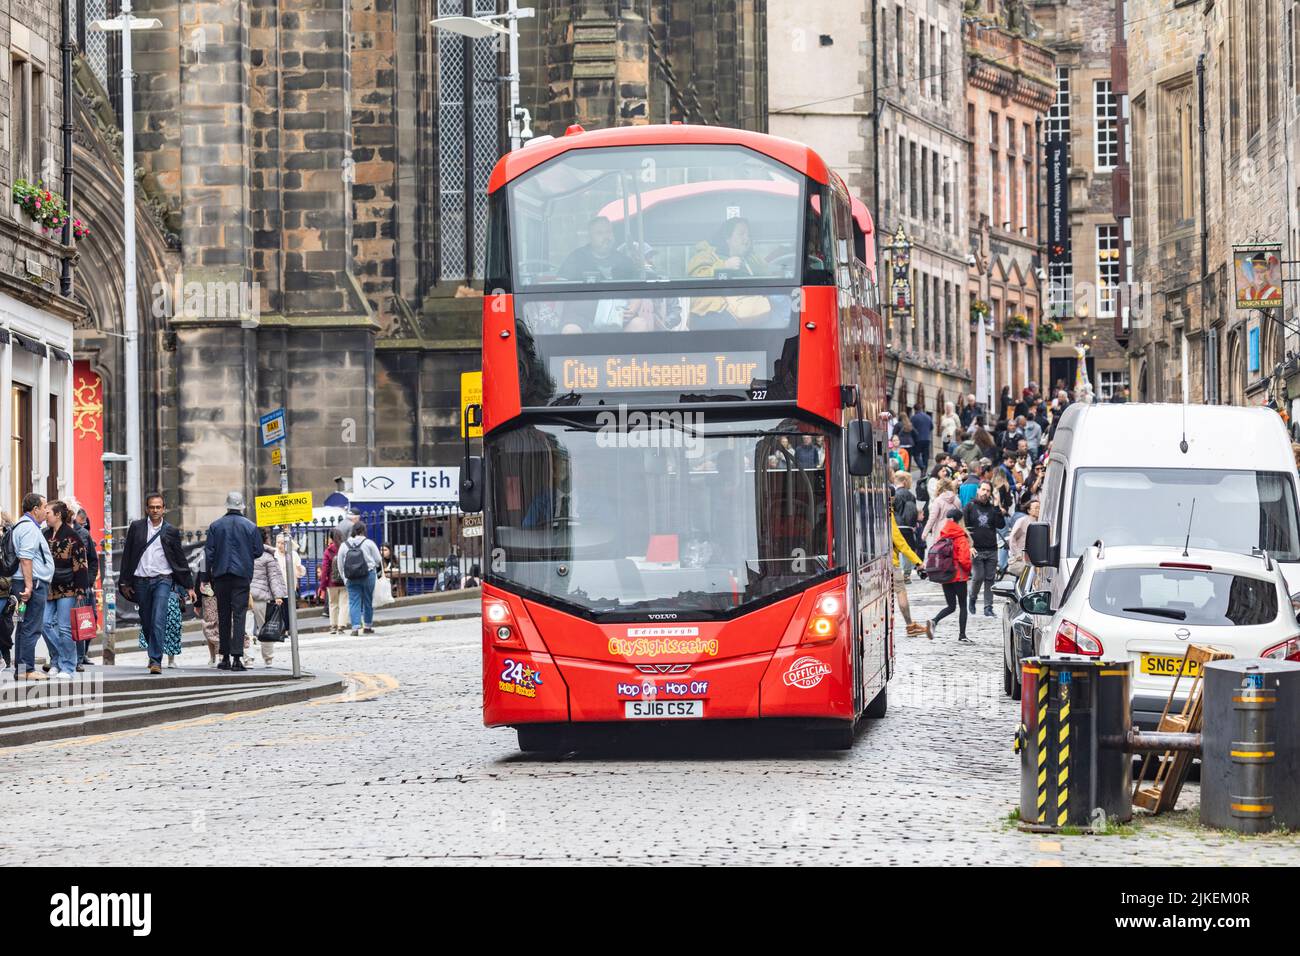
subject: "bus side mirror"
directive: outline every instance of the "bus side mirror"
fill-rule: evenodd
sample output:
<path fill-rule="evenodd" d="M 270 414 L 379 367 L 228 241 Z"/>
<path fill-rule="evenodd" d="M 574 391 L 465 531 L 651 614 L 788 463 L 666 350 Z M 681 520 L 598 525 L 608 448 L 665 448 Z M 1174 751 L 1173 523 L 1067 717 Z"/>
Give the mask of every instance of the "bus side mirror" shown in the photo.
<path fill-rule="evenodd" d="M 849 474 L 855 476 L 868 476 L 872 474 L 874 462 L 873 447 L 873 435 L 871 422 L 863 419 L 856 419 L 849 422 L 847 438 L 847 457 Z"/>
<path fill-rule="evenodd" d="M 1054 566 L 1058 563 L 1057 549 L 1050 544 L 1050 526 L 1048 522 L 1031 522 L 1026 530 L 1025 552 L 1029 559 L 1030 563 L 1036 567 Z"/>
<path fill-rule="evenodd" d="M 459 495 L 459 507 L 461 512 L 467 514 L 480 513 L 483 509 L 483 460 L 481 456 L 472 456 L 465 459 L 461 480 Z"/>

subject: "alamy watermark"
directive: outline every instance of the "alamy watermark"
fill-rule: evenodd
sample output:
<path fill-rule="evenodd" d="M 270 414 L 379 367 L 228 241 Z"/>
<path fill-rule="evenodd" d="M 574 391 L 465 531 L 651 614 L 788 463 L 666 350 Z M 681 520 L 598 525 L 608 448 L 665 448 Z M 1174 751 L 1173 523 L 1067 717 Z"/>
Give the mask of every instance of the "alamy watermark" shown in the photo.
<path fill-rule="evenodd" d="M 595 441 L 599 447 L 608 448 L 670 449 L 675 448 L 684 449 L 687 459 L 697 459 L 704 454 L 704 441 L 702 430 L 704 423 L 704 413 L 675 411 L 629 411 L 626 405 L 620 404 L 616 410 L 601 411 L 596 417 L 598 428 Z"/>
<path fill-rule="evenodd" d="M 261 296 L 259 282 L 185 281 L 182 273 L 177 273 L 172 283 L 158 282 L 151 287 L 151 312 L 153 317 L 163 319 L 238 319 L 242 322 L 256 323 L 260 317 Z"/>

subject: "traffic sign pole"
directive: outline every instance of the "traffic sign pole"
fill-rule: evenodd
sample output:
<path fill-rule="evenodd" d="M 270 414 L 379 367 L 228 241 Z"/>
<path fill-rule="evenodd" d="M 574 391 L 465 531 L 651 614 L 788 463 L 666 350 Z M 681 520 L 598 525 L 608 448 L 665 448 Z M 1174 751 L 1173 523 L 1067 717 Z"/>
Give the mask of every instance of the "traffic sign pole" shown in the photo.
<path fill-rule="evenodd" d="M 285 578 L 288 583 L 288 621 L 291 649 L 293 677 L 298 678 L 302 676 L 301 671 L 296 610 L 297 592 L 295 575 L 296 563 L 293 556 L 296 551 L 296 544 L 291 525 L 287 525 L 288 541 L 285 546 Z M 280 441 L 279 450 L 280 494 L 288 494 L 289 490 L 287 463 L 287 439 Z"/>
<path fill-rule="evenodd" d="M 282 512 L 292 504 L 281 500 L 259 497 L 256 502 L 259 526 L 279 524 L 285 537 L 285 579 L 288 584 L 288 624 L 292 656 L 293 678 L 302 677 L 299 649 L 296 610 L 297 588 L 295 569 L 296 541 L 293 534 L 293 517 Z M 289 494 L 287 459 L 287 432 L 284 408 L 279 408 L 262 416 L 259 423 L 263 447 L 272 446 L 272 461 L 279 469 L 281 499 Z M 306 497 L 307 520 L 310 519 L 311 502 L 309 493 Z M 263 513 L 263 501 L 271 510 Z M 293 502 L 300 508 L 303 503 Z"/>
<path fill-rule="evenodd" d="M 293 525 L 288 525 L 288 540 L 285 546 L 286 580 L 288 584 L 288 622 L 290 636 L 293 678 L 302 677 L 300 659 L 296 610 L 297 590 L 295 571 L 296 562 L 293 556 L 296 549 L 295 540 L 292 531 Z"/>

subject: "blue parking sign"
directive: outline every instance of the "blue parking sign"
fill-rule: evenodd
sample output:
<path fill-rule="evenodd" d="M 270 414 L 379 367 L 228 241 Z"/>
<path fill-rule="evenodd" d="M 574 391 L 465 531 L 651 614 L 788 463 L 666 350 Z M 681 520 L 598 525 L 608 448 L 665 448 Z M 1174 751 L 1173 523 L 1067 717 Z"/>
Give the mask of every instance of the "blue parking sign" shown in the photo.
<path fill-rule="evenodd" d="M 285 418 L 284 408 L 279 408 L 260 417 L 260 427 L 262 443 L 264 447 L 283 441 L 286 437 Z"/>

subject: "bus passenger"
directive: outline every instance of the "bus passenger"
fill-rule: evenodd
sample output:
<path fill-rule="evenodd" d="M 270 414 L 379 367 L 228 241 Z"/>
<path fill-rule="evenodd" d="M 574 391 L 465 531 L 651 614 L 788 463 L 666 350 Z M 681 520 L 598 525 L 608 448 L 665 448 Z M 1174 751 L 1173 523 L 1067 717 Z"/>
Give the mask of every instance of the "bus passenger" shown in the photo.
<path fill-rule="evenodd" d="M 607 219 L 598 215 L 590 221 L 588 228 L 588 243 L 573 250 L 565 259 L 560 268 L 560 274 L 565 278 L 575 281 L 594 282 L 636 278 L 639 272 L 629 257 L 615 249 L 615 237 L 612 223 Z"/>
<path fill-rule="evenodd" d="M 749 278 L 763 276 L 767 265 L 753 250 L 749 221 L 737 216 L 728 220 L 719 232 L 717 246 L 701 240 L 688 265 L 689 276 L 713 278 L 721 272 L 732 278 Z M 690 325 L 691 329 L 727 329 L 757 324 L 771 313 L 771 304 L 764 295 L 695 297 L 691 301 L 692 315 Z"/>

